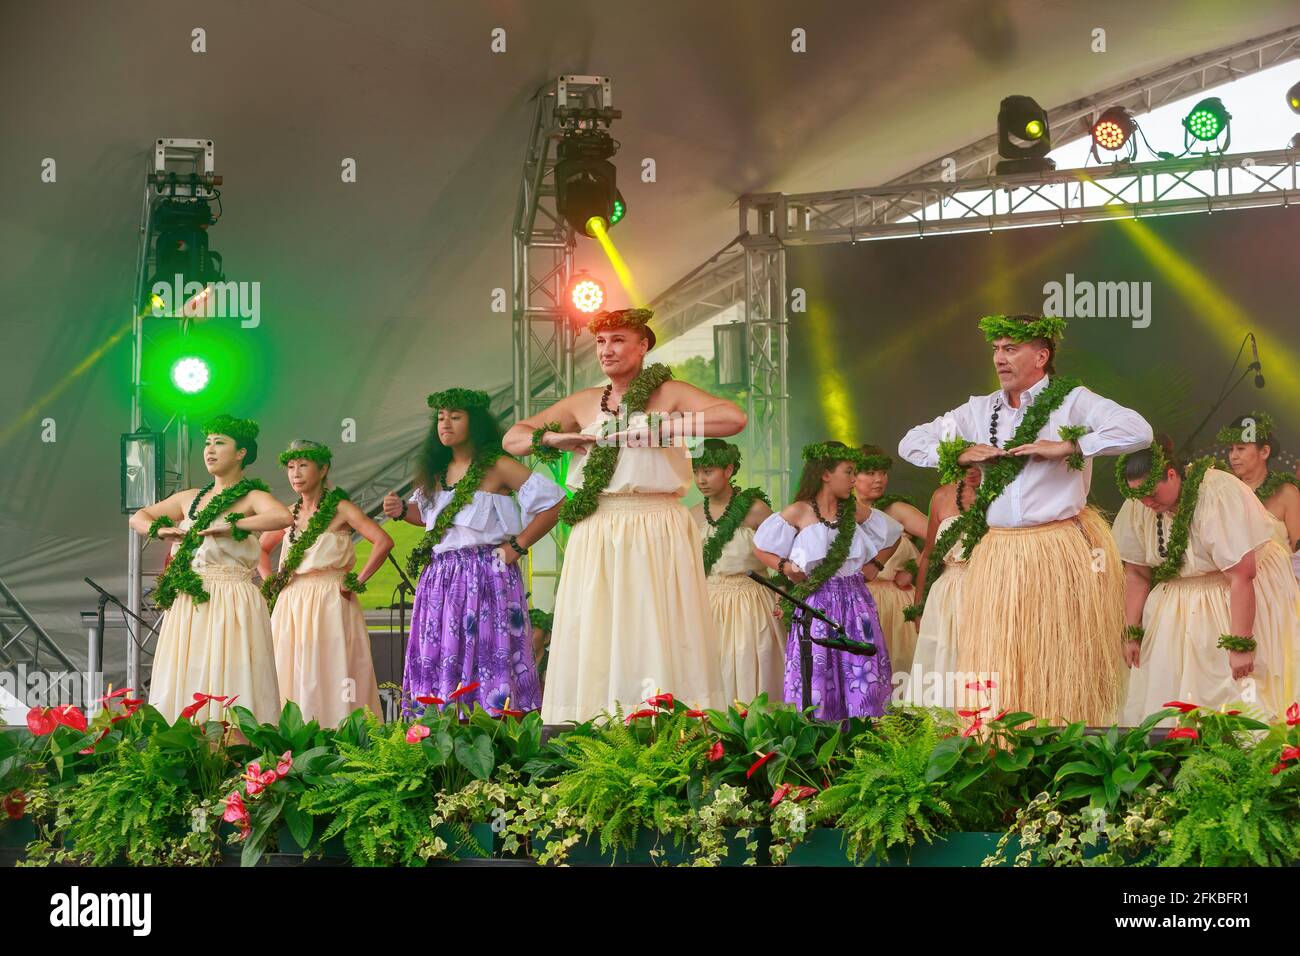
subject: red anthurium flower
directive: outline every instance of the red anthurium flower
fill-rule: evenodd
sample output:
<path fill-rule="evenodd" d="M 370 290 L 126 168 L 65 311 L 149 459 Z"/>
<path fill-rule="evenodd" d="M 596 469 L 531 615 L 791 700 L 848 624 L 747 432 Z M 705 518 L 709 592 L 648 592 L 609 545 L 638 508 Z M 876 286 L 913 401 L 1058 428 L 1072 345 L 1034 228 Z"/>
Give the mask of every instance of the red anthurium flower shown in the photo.
<path fill-rule="evenodd" d="M 979 681 L 969 682 L 965 684 L 966 689 L 973 690 L 977 690 L 992 689 L 996 688 L 995 682 L 991 680 Z"/>
<path fill-rule="evenodd" d="M 1286 769 L 1288 768 L 1283 764 L 1278 764 L 1271 768 L 1271 774 L 1276 775 Z"/>
<path fill-rule="evenodd" d="M 104 696 L 98 698 L 96 702 L 102 704 L 107 704 L 114 699 L 125 695 L 131 693 L 131 688 L 124 687 L 114 691 L 112 691 Z"/>
<path fill-rule="evenodd" d="M 264 787 L 268 787 L 275 782 L 279 778 L 275 770 L 269 769 L 261 774 L 260 779 Z"/>
<path fill-rule="evenodd" d="M 232 823 L 247 824 L 249 817 L 248 812 L 238 791 L 233 791 L 226 799 L 223 820 Z"/>
<path fill-rule="evenodd" d="M 685 713 L 688 717 L 697 718 L 705 718 L 707 715 L 706 711 L 702 710 L 689 710 Z"/>
<path fill-rule="evenodd" d="M 775 791 L 770 803 L 770 807 L 774 807 L 789 794 L 792 789 L 792 785 L 788 784 L 781 784 Z"/>
<path fill-rule="evenodd" d="M 292 768 L 293 764 L 291 751 L 287 751 L 281 756 L 276 768 L 275 773 L 277 778 L 281 778 L 288 775 Z"/>
<path fill-rule="evenodd" d="M 1195 728 L 1187 727 L 1183 728 L 1177 728 L 1170 731 L 1167 735 L 1167 739 L 1198 739 L 1199 735 Z"/>
<path fill-rule="evenodd" d="M 1185 714 L 1198 709 L 1199 705 L 1178 701 L 1173 701 L 1165 702 L 1162 706 L 1166 708 L 1175 708 Z"/>
<path fill-rule="evenodd" d="M 525 716 L 526 712 L 508 708 L 494 708 L 493 711 L 497 717 L 506 717 L 521 718 Z"/>
<path fill-rule="evenodd" d="M 480 682 L 473 682 L 471 684 L 458 688 L 449 695 L 449 698 L 453 700 L 457 699 L 464 695 L 468 694 L 475 690 L 480 686 Z"/>
<path fill-rule="evenodd" d="M 182 719 L 193 719 L 197 714 L 199 710 L 206 706 L 210 698 L 200 694 L 194 694 L 194 702 L 182 709 L 180 715 Z"/>
<path fill-rule="evenodd" d="M 668 710 L 672 709 L 674 702 L 674 696 L 670 693 L 661 693 L 653 696 L 645 700 L 645 703 Z"/>
<path fill-rule="evenodd" d="M 88 724 L 85 716 L 77 707 L 70 705 L 52 708 L 51 714 L 58 723 L 82 732 L 86 731 Z"/>
<path fill-rule="evenodd" d="M 24 815 L 25 807 L 27 800 L 25 793 L 19 789 L 15 789 L 3 798 L 3 807 L 7 816 L 11 819 L 18 820 Z"/>
<path fill-rule="evenodd" d="M 1286 721 L 1287 725 L 1295 725 L 1300 724 L 1300 702 L 1293 702 L 1287 709 L 1285 713 Z"/>
<path fill-rule="evenodd" d="M 777 755 L 777 751 L 773 751 L 761 756 L 746 772 L 746 777 L 750 778 L 763 766 L 771 760 Z"/>
<path fill-rule="evenodd" d="M 800 786 L 797 790 L 793 799 L 796 802 L 803 800 L 817 793 L 817 788 L 809 786 Z"/>
<path fill-rule="evenodd" d="M 654 710 L 642 709 L 628 715 L 624 722 L 630 724 L 633 720 L 658 716 L 658 712 Z"/>
<path fill-rule="evenodd" d="M 93 754 L 97 745 L 107 736 L 111 729 L 111 723 L 110 726 L 105 726 L 100 734 L 93 743 L 79 751 L 79 754 L 86 755 Z"/>
<path fill-rule="evenodd" d="M 977 715 L 969 726 L 963 730 L 962 735 L 964 737 L 970 737 L 977 733 L 983 725 L 983 723 Z"/>
<path fill-rule="evenodd" d="M 1225 713 L 1229 716 L 1235 716 L 1241 714 L 1241 710 L 1230 710 Z"/>
<path fill-rule="evenodd" d="M 255 762 L 248 765 L 245 775 L 245 793 L 250 797 L 258 795 L 265 787 L 262 778 L 262 773 L 259 764 Z"/>
<path fill-rule="evenodd" d="M 27 725 L 32 734 L 36 736 L 42 736 L 50 734 L 59 723 L 48 710 L 38 707 L 32 707 L 27 716 Z"/>
<path fill-rule="evenodd" d="M 712 746 L 708 754 L 708 758 L 710 762 L 715 762 L 721 759 L 724 755 L 725 751 L 721 740 L 717 740 Z"/>
<path fill-rule="evenodd" d="M 415 698 L 416 701 L 427 706 L 430 705 L 442 705 L 446 703 L 446 701 L 438 696 L 419 696 Z"/>
<path fill-rule="evenodd" d="M 992 721 L 999 721 L 1009 713 L 1009 709 L 1005 709 L 994 717 L 993 716 Z"/>
<path fill-rule="evenodd" d="M 958 710 L 957 715 L 964 717 L 975 717 L 989 710 L 991 708 L 987 705 L 977 709 L 969 710 Z"/>
<path fill-rule="evenodd" d="M 223 710 L 231 707 L 238 698 L 239 695 L 233 695 L 227 699 L 223 697 L 213 699 L 224 701 L 222 706 Z"/>
<path fill-rule="evenodd" d="M 431 729 L 426 725 L 416 723 L 410 726 L 406 734 L 406 741 L 409 743 L 418 743 L 423 739 L 430 735 Z"/>
<path fill-rule="evenodd" d="M 1293 760 L 1300 760 L 1300 746 L 1286 746 L 1281 750 L 1280 758 L 1284 763 Z"/>

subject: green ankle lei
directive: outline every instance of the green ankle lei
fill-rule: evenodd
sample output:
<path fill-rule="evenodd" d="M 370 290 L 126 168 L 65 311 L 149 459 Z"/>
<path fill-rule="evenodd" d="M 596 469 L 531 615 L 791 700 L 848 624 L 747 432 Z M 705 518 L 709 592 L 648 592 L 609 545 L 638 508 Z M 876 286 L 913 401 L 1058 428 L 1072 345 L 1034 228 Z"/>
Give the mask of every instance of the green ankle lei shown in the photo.
<path fill-rule="evenodd" d="M 192 569 L 192 561 L 203 540 L 199 533 L 207 528 L 237 501 L 254 490 L 269 492 L 269 486 L 258 478 L 243 478 L 236 484 L 215 495 L 193 521 L 166 570 L 158 579 L 153 594 L 154 603 L 165 610 L 170 608 L 179 592 L 189 594 L 196 604 L 206 602 L 211 597 L 204 588 L 200 575 Z M 196 502 L 206 492 L 202 491 L 195 498 Z"/>

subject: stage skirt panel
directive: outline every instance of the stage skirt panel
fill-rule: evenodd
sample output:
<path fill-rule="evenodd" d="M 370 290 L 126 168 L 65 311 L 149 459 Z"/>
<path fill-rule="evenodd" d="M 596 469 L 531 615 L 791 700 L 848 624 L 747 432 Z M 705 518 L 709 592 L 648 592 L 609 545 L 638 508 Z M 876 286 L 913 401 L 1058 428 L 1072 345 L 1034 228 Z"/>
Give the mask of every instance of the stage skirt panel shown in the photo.
<path fill-rule="evenodd" d="M 554 620 L 542 713 L 545 724 L 590 720 L 620 705 L 624 714 L 639 709 L 646 698 L 658 692 L 670 692 L 693 708 L 726 708 L 732 700 L 725 695 L 720 670 L 720 654 L 711 617 L 701 554 L 702 544 L 699 529 L 675 494 L 600 494 L 597 510 L 574 527 L 568 542 L 555 601 Z"/>
<path fill-rule="evenodd" d="M 297 702 L 306 720 L 316 719 L 323 727 L 335 727 L 357 708 L 365 708 L 377 715 L 382 714 L 368 631 L 359 600 L 341 595 L 344 576 L 355 565 L 355 547 L 346 531 L 325 531 L 308 550 L 291 582 L 278 596 L 271 619 L 281 698 Z M 282 549 L 282 560 L 288 549 Z"/>
<path fill-rule="evenodd" d="M 813 645 L 812 696 L 815 717 L 824 720 L 842 720 L 850 717 L 881 716 L 890 700 L 892 673 L 888 649 L 883 639 L 876 607 L 861 574 L 831 577 L 806 599 L 807 603 L 844 627 L 850 640 L 873 642 L 878 650 L 875 656 L 864 656 Z M 802 706 L 801 664 L 798 627 L 791 627 L 787 635 L 784 692 L 786 702 Z M 828 636 L 829 630 L 823 622 L 813 619 L 810 633 L 815 637 Z"/>
<path fill-rule="evenodd" d="M 418 696 L 434 696 L 448 702 L 459 687 L 480 686 L 457 699 L 469 707 L 478 702 L 491 714 L 506 708 L 522 711 L 537 710 L 542 700 L 531 645 L 531 630 L 519 564 L 500 565 L 491 545 L 480 545 L 434 554 L 417 582 L 403 681 L 403 713 L 420 714 L 425 706 L 415 701 Z"/>

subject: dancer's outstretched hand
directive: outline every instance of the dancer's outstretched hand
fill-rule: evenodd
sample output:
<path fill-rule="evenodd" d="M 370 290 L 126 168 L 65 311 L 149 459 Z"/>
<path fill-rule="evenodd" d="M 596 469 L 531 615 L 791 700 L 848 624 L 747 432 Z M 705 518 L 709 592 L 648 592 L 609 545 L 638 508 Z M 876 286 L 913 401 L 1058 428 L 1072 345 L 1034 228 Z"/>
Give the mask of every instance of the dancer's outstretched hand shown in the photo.
<path fill-rule="evenodd" d="M 1129 667 L 1134 668 L 1139 666 L 1140 660 L 1140 642 L 1133 640 L 1126 640 L 1123 649 L 1124 658 Z"/>
<path fill-rule="evenodd" d="M 1050 460 L 1055 459 L 1063 459 L 1074 453 L 1076 449 L 1073 442 L 1067 441 L 1056 441 L 1044 439 L 1040 439 L 1033 442 L 1010 449 L 1008 453 L 1016 457 L 1035 456 Z"/>
<path fill-rule="evenodd" d="M 584 453 L 598 441 L 597 437 L 583 433 L 569 433 L 548 431 L 542 435 L 542 445 L 562 451 L 572 451 L 576 453 Z"/>
<path fill-rule="evenodd" d="M 383 498 L 383 512 L 388 518 L 395 519 L 401 518 L 404 516 L 406 509 L 405 503 L 396 493 L 390 492 Z"/>
<path fill-rule="evenodd" d="M 974 444 L 964 450 L 957 460 L 960 465 L 967 466 L 1005 456 L 1008 452 L 1003 449 L 987 444 Z"/>
<path fill-rule="evenodd" d="M 1239 680 L 1251 675 L 1254 670 L 1255 651 L 1230 651 L 1228 656 L 1234 679 Z"/>

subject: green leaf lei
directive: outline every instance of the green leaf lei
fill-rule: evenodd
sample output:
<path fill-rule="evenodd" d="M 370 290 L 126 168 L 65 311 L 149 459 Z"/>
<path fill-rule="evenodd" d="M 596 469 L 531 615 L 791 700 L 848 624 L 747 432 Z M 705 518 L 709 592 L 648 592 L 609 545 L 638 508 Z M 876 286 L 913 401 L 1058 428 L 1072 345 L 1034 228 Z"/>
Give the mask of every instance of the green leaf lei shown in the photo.
<path fill-rule="evenodd" d="M 878 510 L 883 510 L 888 508 L 892 504 L 901 502 L 917 507 L 914 500 L 910 496 L 899 494 L 886 494 L 872 502 L 872 507 Z"/>
<path fill-rule="evenodd" d="M 868 472 L 873 471 L 888 471 L 892 469 L 893 459 L 889 455 L 864 455 L 859 470 Z"/>
<path fill-rule="evenodd" d="M 1126 639 L 1141 643 L 1145 636 L 1145 629 L 1140 625 L 1128 625 L 1126 628 Z"/>
<path fill-rule="evenodd" d="M 542 440 L 545 433 L 549 431 L 559 432 L 561 428 L 560 422 L 556 421 L 547 423 L 532 432 L 531 453 L 543 463 L 551 463 L 559 460 L 563 454 L 559 449 L 543 445 Z"/>
<path fill-rule="evenodd" d="M 1058 431 L 1059 436 L 1062 441 L 1076 441 L 1091 430 L 1086 426 L 1080 425 L 1074 426 L 1066 425 L 1060 427 Z M 1068 467 L 1073 470 L 1083 471 L 1085 460 L 1082 452 L 1072 452 L 1066 459 Z"/>
<path fill-rule="evenodd" d="M 1135 487 L 1129 486 L 1125 471 L 1128 454 L 1119 456 L 1116 463 L 1115 476 L 1117 487 L 1124 497 L 1137 500 L 1150 496 L 1160 482 L 1164 480 L 1169 464 L 1161 445 L 1157 442 L 1149 446 L 1152 458 L 1150 471 L 1142 483 Z"/>
<path fill-rule="evenodd" d="M 1252 411 L 1247 417 L 1255 422 L 1255 443 L 1267 443 L 1274 429 L 1274 422 L 1271 416 L 1264 412 Z M 1245 426 L 1229 426 L 1222 427 L 1216 435 L 1216 441 L 1222 444 L 1228 445 L 1244 443 L 1244 434 Z"/>
<path fill-rule="evenodd" d="M 988 530 L 987 513 L 991 504 L 1012 482 L 1028 462 L 1028 457 L 1004 456 L 982 464 L 983 477 L 973 503 L 953 521 L 936 542 L 927 567 L 925 592 L 918 604 L 922 609 L 929 590 L 945 569 L 943 557 L 959 539 L 963 541 L 963 555 L 966 560 Z M 1071 391 L 1082 384 L 1077 378 L 1058 377 L 1052 379 L 1026 411 L 1019 427 L 1004 447 L 1008 450 L 1035 441 L 1051 415 L 1064 401 Z"/>
<path fill-rule="evenodd" d="M 549 634 L 553 629 L 553 614 L 542 609 L 538 608 L 532 608 L 529 612 L 530 626 L 539 628 L 544 632 Z"/>
<path fill-rule="evenodd" d="M 355 571 L 349 571 L 344 578 L 344 586 L 350 591 L 355 594 L 364 593 L 367 589 L 366 583 L 360 581 Z"/>
<path fill-rule="evenodd" d="M 504 453 L 498 449 L 481 452 L 476 455 L 465 473 L 453 488 L 451 501 L 437 516 L 433 528 L 427 531 L 410 553 L 407 563 L 407 574 L 416 580 L 432 557 L 433 548 L 440 542 L 452 525 L 457 515 L 469 504 L 487 472 Z M 439 482 L 445 491 L 445 472 Z"/>
<path fill-rule="evenodd" d="M 225 519 L 231 527 L 231 535 L 233 540 L 237 542 L 245 540 L 251 535 L 250 531 L 235 527 L 236 523 L 247 516 L 242 513 L 233 511 L 225 515 Z"/>
<path fill-rule="evenodd" d="M 332 451 L 326 446 L 320 445 L 315 447 L 296 449 L 289 449 L 281 453 L 278 457 L 278 461 L 281 467 L 285 467 L 293 460 L 309 460 L 322 467 L 332 464 Z"/>
<path fill-rule="evenodd" d="M 597 508 L 600 495 L 612 479 L 620 451 L 619 445 L 597 445 L 590 449 L 584 468 L 583 486 L 565 502 L 560 511 L 559 520 L 572 526 L 590 516 Z M 662 363 L 656 363 L 643 369 L 630 384 L 623 397 L 623 404 L 629 415 L 645 412 L 647 404 L 654 390 L 673 377 L 670 369 Z"/>
<path fill-rule="evenodd" d="M 148 538 L 157 540 L 159 531 L 165 527 L 174 527 L 175 523 L 169 516 L 163 515 L 156 519 L 152 522 L 148 531 Z"/>
<path fill-rule="evenodd" d="M 1269 471 L 1265 481 L 1254 491 L 1261 502 L 1265 502 L 1285 484 L 1290 484 L 1300 490 L 1300 479 L 1292 474 L 1284 472 L 1273 472 Z"/>
<path fill-rule="evenodd" d="M 1154 583 L 1161 583 L 1177 577 L 1187 550 L 1190 524 L 1194 516 L 1201 484 L 1206 472 L 1218 463 L 1211 455 L 1192 462 L 1189 466 L 1180 491 L 1177 512 L 1172 522 L 1165 560 L 1151 570 Z"/>
<path fill-rule="evenodd" d="M 963 481 L 968 466 L 959 465 L 958 460 L 961 454 L 968 448 L 974 446 L 974 442 L 957 437 L 952 439 L 940 441 L 938 447 L 938 464 L 940 483 L 945 484 Z"/>
<path fill-rule="evenodd" d="M 705 540 L 702 551 L 705 575 L 708 575 L 725 547 L 743 522 L 755 500 L 762 500 L 770 506 L 770 500 L 761 488 L 753 487 L 742 490 L 732 484 L 733 494 L 724 512 L 715 525 L 713 534 Z"/>
<path fill-rule="evenodd" d="M 1257 649 L 1257 641 L 1253 637 L 1228 634 L 1224 634 L 1217 640 L 1216 647 L 1230 651 L 1245 652 L 1252 652 Z"/>
<path fill-rule="evenodd" d="M 155 603 L 165 610 L 170 608 L 179 592 L 189 594 L 196 604 L 206 602 L 211 597 L 204 588 L 199 574 L 192 569 L 192 561 L 203 540 L 199 533 L 208 528 L 217 517 L 225 512 L 237 501 L 253 490 L 269 491 L 269 486 L 259 479 L 245 477 L 234 485 L 215 495 L 197 516 L 183 538 L 167 569 L 158 579 L 153 595 Z"/>
<path fill-rule="evenodd" d="M 1023 323 L 999 314 L 982 317 L 978 324 L 987 341 L 992 342 L 999 338 L 1008 338 L 1018 342 L 1029 341 L 1036 338 L 1055 340 L 1062 338 L 1067 324 L 1064 318 L 1056 317 L 1042 317 L 1031 323 Z"/>
<path fill-rule="evenodd" d="M 915 579 L 919 574 L 919 566 L 915 558 L 910 558 L 901 564 L 900 570 L 912 575 Z"/>
<path fill-rule="evenodd" d="M 856 494 L 852 491 L 843 503 L 838 522 L 836 535 L 823 562 L 810 572 L 806 580 L 794 585 L 783 575 L 779 575 L 774 579 L 803 602 L 834 575 L 844 563 L 849 553 L 856 527 Z M 783 620 L 788 627 L 793 621 L 794 605 L 782 598 L 780 603 L 783 613 Z"/>
<path fill-rule="evenodd" d="M 306 527 L 293 543 L 285 557 L 280 570 L 274 573 L 263 581 L 261 591 L 272 610 L 279 594 L 291 581 L 293 576 L 306 554 L 336 517 L 339 501 L 349 500 L 348 494 L 342 487 L 325 491 L 315 512 L 309 520 Z"/>

